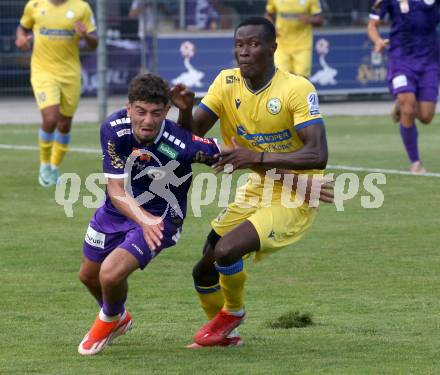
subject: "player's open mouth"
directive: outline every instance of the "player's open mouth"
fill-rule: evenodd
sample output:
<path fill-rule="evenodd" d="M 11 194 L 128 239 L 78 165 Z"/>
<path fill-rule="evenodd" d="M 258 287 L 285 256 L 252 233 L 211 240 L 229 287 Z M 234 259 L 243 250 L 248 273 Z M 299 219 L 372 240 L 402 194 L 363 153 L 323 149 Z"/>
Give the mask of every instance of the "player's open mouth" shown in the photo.
<path fill-rule="evenodd" d="M 141 128 L 140 130 L 142 134 L 144 134 L 148 135 L 153 133 L 154 129 L 146 128 Z"/>

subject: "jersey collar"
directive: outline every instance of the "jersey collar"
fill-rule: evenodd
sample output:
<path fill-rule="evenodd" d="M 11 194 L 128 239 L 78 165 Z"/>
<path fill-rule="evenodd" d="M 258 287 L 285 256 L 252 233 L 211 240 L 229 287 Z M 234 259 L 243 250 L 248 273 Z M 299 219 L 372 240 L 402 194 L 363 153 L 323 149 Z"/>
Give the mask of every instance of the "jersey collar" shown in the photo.
<path fill-rule="evenodd" d="M 276 74 L 278 69 L 277 70 L 276 66 L 273 74 L 269 81 L 262 87 L 255 90 L 252 90 L 247 84 L 245 79 L 243 77 L 243 81 L 245 86 L 252 94 L 257 95 L 266 90 L 271 84 L 275 75 Z"/>
<path fill-rule="evenodd" d="M 165 121 L 167 120 L 163 120 L 163 122 L 162 122 L 160 130 L 157 136 L 154 141 L 154 144 L 157 144 L 161 138 L 163 134 L 165 127 Z"/>

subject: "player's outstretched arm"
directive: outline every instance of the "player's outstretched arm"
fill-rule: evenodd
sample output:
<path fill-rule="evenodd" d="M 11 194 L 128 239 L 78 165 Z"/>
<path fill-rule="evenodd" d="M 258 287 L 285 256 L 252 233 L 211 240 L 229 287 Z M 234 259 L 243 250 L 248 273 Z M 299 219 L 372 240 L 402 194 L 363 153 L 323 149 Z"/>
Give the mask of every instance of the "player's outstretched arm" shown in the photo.
<path fill-rule="evenodd" d="M 30 31 L 24 28 L 20 25 L 19 25 L 16 30 L 16 38 L 15 43 L 17 47 L 18 48 L 22 51 L 27 51 L 31 49 L 31 41 L 33 37 L 30 33 Z"/>
<path fill-rule="evenodd" d="M 291 179 L 289 186 L 296 191 L 301 190 L 304 195 L 304 202 L 309 203 L 312 197 L 313 196 L 317 196 L 320 201 L 326 203 L 333 203 L 334 199 L 334 187 L 331 179 L 327 176 L 318 174 L 310 175 L 302 175 L 303 179 L 299 179 L 301 175 L 293 172 L 287 169 L 271 168 L 260 166 L 258 169 L 268 172 L 269 170 L 282 184 L 286 178 Z M 237 146 L 233 146 L 219 145 L 221 152 L 228 152 Z M 230 169 L 225 169 L 221 170 L 215 167 L 217 173 L 221 171 L 231 173 Z M 306 184 L 302 188 L 301 184 Z"/>
<path fill-rule="evenodd" d="M 136 200 L 127 193 L 124 188 L 124 179 L 122 178 L 118 179 L 108 178 L 107 191 L 113 204 L 121 213 L 141 226 L 146 241 L 151 250 L 155 251 L 160 245 L 163 237 L 162 233 L 164 226 L 162 219 L 151 214 L 141 207 Z"/>
<path fill-rule="evenodd" d="M 368 35 L 371 41 L 373 42 L 374 46 L 374 51 L 379 53 L 389 46 L 389 39 L 382 39 L 379 32 L 378 27 L 382 21 L 374 19 L 370 19 L 368 23 L 367 29 Z"/>
<path fill-rule="evenodd" d="M 303 190 L 304 194 L 304 202 L 309 203 L 311 199 L 315 192 L 319 193 L 318 197 L 321 202 L 328 203 L 334 203 L 334 185 L 331 178 L 327 176 L 317 174 L 311 175 L 306 175 L 307 179 L 300 181 L 300 175 L 292 172 L 291 170 L 277 169 L 276 168 L 275 173 L 280 176 L 280 182 L 284 183 L 284 181 L 289 175 L 293 176 L 291 185 L 293 190 L 297 191 L 301 190 L 300 187 L 301 184 L 306 184 Z"/>
<path fill-rule="evenodd" d="M 301 149 L 288 153 L 257 152 L 247 149 L 237 144 L 234 138 L 230 139 L 234 147 L 220 153 L 220 160 L 213 166 L 216 172 L 221 172 L 226 164 L 231 164 L 234 170 L 239 169 L 254 168 L 262 168 L 268 170 L 273 168 L 286 169 L 306 170 L 311 169 L 325 169 L 328 158 L 328 150 L 325 129 L 324 125 L 320 123 L 300 129 L 297 133 L 304 145 Z"/>
<path fill-rule="evenodd" d="M 334 194 L 333 185 L 329 179 L 325 176 L 317 174 L 313 175 L 305 175 L 308 178 L 300 180 L 300 175 L 295 173 L 288 169 L 275 168 L 271 167 L 264 163 L 264 155 L 261 153 L 256 153 L 250 158 L 255 159 L 263 157 L 263 164 L 258 165 L 258 169 L 265 171 L 270 171 L 279 177 L 278 178 L 282 183 L 287 176 L 291 176 L 291 189 L 298 191 L 300 184 L 306 184 L 303 189 L 299 189 L 304 192 L 304 201 L 308 204 L 314 192 L 317 192 L 320 201 L 326 203 L 332 203 L 334 200 Z M 229 155 L 233 149 L 240 149 L 239 153 L 243 152 L 246 154 L 248 150 L 243 148 L 237 144 L 234 138 L 231 139 L 233 146 L 219 145 L 221 151 L 220 155 Z M 226 165 L 224 159 L 213 166 L 216 172 L 224 171 Z M 218 166 L 222 164 L 222 168 Z M 237 169 L 236 164 L 234 169 Z"/>
<path fill-rule="evenodd" d="M 209 113 L 199 107 L 198 107 L 195 112 L 193 119 L 192 127 L 194 133 L 198 135 L 203 137 L 214 125 L 216 123 L 217 119 L 215 118 Z"/>
<path fill-rule="evenodd" d="M 81 39 L 82 39 L 86 42 L 88 49 L 93 50 L 97 49 L 98 43 L 98 38 L 95 32 L 89 33 L 87 32 L 87 28 L 85 24 L 79 21 L 76 21 L 74 25 L 75 31 Z"/>
<path fill-rule="evenodd" d="M 305 170 L 310 169 L 325 169 L 328 159 L 328 150 L 325 127 L 323 123 L 319 123 L 300 129 L 297 133 L 304 145 L 303 147 L 296 151 L 291 153 L 286 153 L 282 157 L 282 153 L 269 153 L 263 157 L 263 166 L 269 167 Z"/>
<path fill-rule="evenodd" d="M 179 108 L 179 116 L 178 123 L 198 136 L 203 137 L 212 127 L 216 123 L 217 119 L 213 115 L 198 107 L 193 116 L 192 107 L 183 109 Z"/>
<path fill-rule="evenodd" d="M 296 151 L 289 153 L 265 153 L 262 157 L 262 165 L 266 168 L 279 168 L 300 170 L 319 169 L 325 169 L 328 158 L 328 148 L 324 123 L 319 123 L 300 129 L 297 133 L 304 145 L 303 147 Z"/>
<path fill-rule="evenodd" d="M 195 93 L 183 84 L 178 84 L 172 87 L 171 87 L 169 92 L 171 103 L 179 109 L 179 115 L 177 123 L 182 125 L 188 129 L 192 121 L 192 110 L 194 106 L 194 101 Z"/>
<path fill-rule="evenodd" d="M 301 15 L 298 17 L 300 21 L 304 23 L 305 24 L 309 24 L 315 27 L 317 27 L 322 26 L 324 22 L 324 18 L 321 12 L 320 14 L 310 15 Z"/>

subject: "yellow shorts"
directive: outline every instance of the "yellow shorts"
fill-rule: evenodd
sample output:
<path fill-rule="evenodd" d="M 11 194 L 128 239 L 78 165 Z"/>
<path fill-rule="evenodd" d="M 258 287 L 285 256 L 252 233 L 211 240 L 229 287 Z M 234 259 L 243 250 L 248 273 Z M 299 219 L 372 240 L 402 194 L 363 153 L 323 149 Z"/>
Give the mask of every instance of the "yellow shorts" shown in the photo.
<path fill-rule="evenodd" d="M 317 212 L 317 208 L 310 208 L 306 205 L 296 208 L 287 208 L 280 204 L 273 203 L 270 207 L 254 207 L 244 208 L 233 202 L 224 210 L 211 223 L 212 227 L 217 234 L 222 236 L 233 229 L 247 219 L 252 223 L 256 230 L 260 239 L 260 250 L 256 252 L 254 260 L 258 261 L 268 255 L 296 242 L 301 239 L 314 220 Z"/>
<path fill-rule="evenodd" d="M 67 117 L 73 117 L 78 105 L 81 91 L 81 77 L 68 78 L 68 79 L 48 74 L 39 74 L 32 74 L 31 81 L 35 98 L 36 98 L 37 104 L 40 110 L 53 105 L 60 105 L 60 113 Z"/>
<path fill-rule="evenodd" d="M 275 65 L 282 70 L 299 75 L 306 77 L 309 77 L 311 73 L 312 55 L 312 51 L 307 49 L 293 52 L 287 52 L 277 49 L 275 53 Z"/>

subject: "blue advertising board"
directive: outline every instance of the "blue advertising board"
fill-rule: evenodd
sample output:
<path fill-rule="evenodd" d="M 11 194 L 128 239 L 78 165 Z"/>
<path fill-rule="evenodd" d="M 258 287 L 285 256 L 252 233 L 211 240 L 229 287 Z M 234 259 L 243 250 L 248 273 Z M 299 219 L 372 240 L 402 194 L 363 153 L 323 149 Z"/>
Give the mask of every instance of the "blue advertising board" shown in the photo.
<path fill-rule="evenodd" d="M 107 61 L 108 65 L 107 70 L 107 75 L 108 95 L 126 95 L 128 83 L 140 70 L 140 64 L 139 43 L 134 41 L 121 39 L 107 39 L 107 52 L 108 56 Z M 98 85 L 97 62 L 96 53 L 94 52 L 81 56 L 82 73 L 82 95 L 88 96 L 91 95 L 96 95 Z"/>
<path fill-rule="evenodd" d="M 173 35 L 165 36 L 159 36 L 157 42 L 157 66 L 158 74 L 162 76 L 174 84 L 178 83 L 182 83 L 194 90 L 197 96 L 203 95 L 207 90 L 210 84 L 221 70 L 235 66 L 233 51 L 232 33 L 227 33 L 223 34 L 212 34 L 208 36 L 200 34 L 177 36 Z"/>
<path fill-rule="evenodd" d="M 372 54 L 372 47 L 365 31 L 353 31 L 315 32 L 313 46 L 313 65 L 310 80 L 314 83 L 321 94 L 356 93 L 379 93 L 387 91 L 386 78 L 386 55 Z M 232 33 L 201 35 L 196 34 L 176 35 L 159 35 L 157 42 L 157 61 L 158 73 L 173 83 L 181 82 L 190 87 L 200 95 L 204 94 L 220 70 L 233 67 L 235 64 L 232 50 L 233 46 Z"/>
<path fill-rule="evenodd" d="M 312 73 L 310 79 L 315 85 L 319 93 L 323 94 L 344 93 L 364 93 L 387 92 L 386 74 L 387 68 L 387 54 L 372 53 L 372 45 L 365 32 L 327 32 L 315 33 L 313 47 L 313 58 Z"/>
<path fill-rule="evenodd" d="M 315 32 L 313 46 L 313 65 L 310 79 L 315 85 L 320 94 L 329 94 L 380 93 L 387 92 L 386 75 L 387 55 L 373 54 L 371 43 L 363 30 L 351 31 L 325 31 Z M 234 67 L 233 45 L 232 32 L 207 34 L 203 33 L 186 33 L 159 35 L 156 42 L 156 72 L 173 84 L 183 83 L 195 91 L 198 97 L 203 96 L 218 73 L 223 69 Z M 109 94 L 126 94 L 128 81 L 140 70 L 139 42 L 135 41 L 120 40 L 107 40 L 108 52 L 108 82 Z M 83 95 L 95 95 L 97 86 L 96 61 L 96 54 L 92 53 L 82 58 Z"/>

